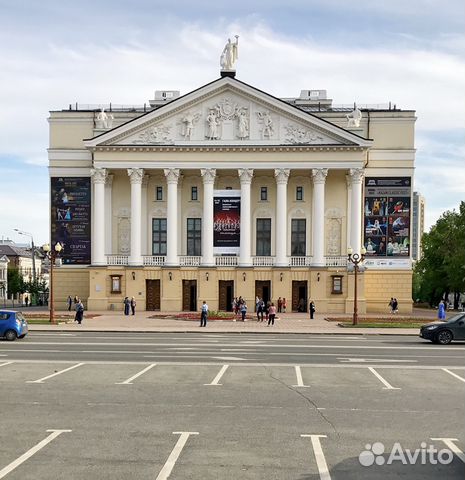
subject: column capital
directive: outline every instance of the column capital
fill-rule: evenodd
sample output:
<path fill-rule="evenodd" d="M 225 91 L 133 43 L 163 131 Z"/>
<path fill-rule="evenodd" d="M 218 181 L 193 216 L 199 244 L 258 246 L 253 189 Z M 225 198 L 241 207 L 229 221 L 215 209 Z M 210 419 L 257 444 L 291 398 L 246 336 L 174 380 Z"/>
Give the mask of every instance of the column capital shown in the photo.
<path fill-rule="evenodd" d="M 107 179 L 107 170 L 104 168 L 92 168 L 90 171 L 91 178 L 93 184 L 105 184 Z"/>
<path fill-rule="evenodd" d="M 362 168 L 359 168 L 355 169 L 350 169 L 349 172 L 349 177 L 350 175 L 352 185 L 362 183 L 364 176 L 364 169 Z"/>
<path fill-rule="evenodd" d="M 238 169 L 238 174 L 240 179 L 240 183 L 243 184 L 250 184 L 252 181 L 254 170 L 252 169 Z"/>
<path fill-rule="evenodd" d="M 328 169 L 323 168 L 320 168 L 316 169 L 312 169 L 312 173 L 313 181 L 314 184 L 325 184 L 326 178 L 328 173 Z"/>
<path fill-rule="evenodd" d="M 180 175 L 180 170 L 175 168 L 167 168 L 169 169 L 164 169 L 164 174 L 166 178 L 167 183 L 170 184 L 178 184 L 179 179 Z"/>
<path fill-rule="evenodd" d="M 203 184 L 214 184 L 216 176 L 216 169 L 212 168 L 206 168 L 200 170 L 203 182 Z"/>
<path fill-rule="evenodd" d="M 143 179 L 144 175 L 144 170 L 140 168 L 128 168 L 127 171 L 130 181 L 131 184 L 142 184 Z"/>
<path fill-rule="evenodd" d="M 290 169 L 279 168 L 274 170 L 277 185 L 278 184 L 287 184 L 290 173 Z"/>

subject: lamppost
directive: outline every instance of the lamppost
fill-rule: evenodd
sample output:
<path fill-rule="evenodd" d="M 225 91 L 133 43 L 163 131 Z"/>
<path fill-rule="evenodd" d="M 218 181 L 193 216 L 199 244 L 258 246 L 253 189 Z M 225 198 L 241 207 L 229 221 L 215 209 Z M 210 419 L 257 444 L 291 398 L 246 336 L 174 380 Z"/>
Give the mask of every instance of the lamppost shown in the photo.
<path fill-rule="evenodd" d="M 23 235 L 30 237 L 31 241 L 32 262 L 32 277 L 34 285 L 35 288 L 36 286 L 36 282 L 37 278 L 36 278 L 35 257 L 35 247 L 34 243 L 33 236 L 32 234 L 15 228 L 14 231 L 16 231 L 18 234 Z M 32 306 L 32 302 L 31 300 L 31 304 Z"/>
<path fill-rule="evenodd" d="M 46 256 L 49 260 L 50 267 L 49 270 L 49 300 L 50 322 L 51 324 L 55 324 L 54 311 L 54 299 L 53 276 L 53 270 L 56 259 L 62 249 L 62 246 L 59 242 L 55 244 L 54 250 L 52 250 L 50 244 L 45 244 L 42 248 Z"/>
<path fill-rule="evenodd" d="M 353 321 L 353 325 L 358 325 L 358 317 L 357 294 L 358 296 L 357 287 L 357 274 L 363 272 L 367 268 L 363 265 L 364 259 L 365 261 L 366 250 L 364 246 L 361 247 L 360 254 L 354 253 L 350 246 L 347 251 L 348 257 L 348 271 L 354 271 L 354 302 Z"/>

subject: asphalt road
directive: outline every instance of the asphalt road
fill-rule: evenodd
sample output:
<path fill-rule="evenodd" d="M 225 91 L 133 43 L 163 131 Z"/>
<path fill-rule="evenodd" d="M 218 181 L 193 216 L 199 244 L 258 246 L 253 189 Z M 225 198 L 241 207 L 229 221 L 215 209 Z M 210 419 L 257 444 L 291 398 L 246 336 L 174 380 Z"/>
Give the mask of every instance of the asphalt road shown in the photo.
<path fill-rule="evenodd" d="M 413 337 L 293 335 L 210 334 L 204 330 L 195 334 L 33 333 L 21 342 L 0 342 L 0 443 L 0 479 L 17 480 L 83 479 L 187 480 L 253 480 L 263 479 L 290 480 L 465 479 L 465 343 L 439 347 Z M 443 450 L 441 459 L 450 460 L 448 465 L 437 462 L 438 456 L 429 449 Z M 364 457 L 370 465 L 361 465 Z"/>

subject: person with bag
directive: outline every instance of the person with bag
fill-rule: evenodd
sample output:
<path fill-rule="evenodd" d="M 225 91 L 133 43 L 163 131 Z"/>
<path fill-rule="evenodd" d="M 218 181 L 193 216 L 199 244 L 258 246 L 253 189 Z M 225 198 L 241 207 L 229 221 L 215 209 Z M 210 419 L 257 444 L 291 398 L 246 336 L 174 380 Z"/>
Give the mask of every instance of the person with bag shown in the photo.
<path fill-rule="evenodd" d="M 241 307 L 240 308 L 242 317 L 242 321 L 245 322 L 247 310 L 247 306 L 245 302 L 245 300 L 241 305 Z"/>
<path fill-rule="evenodd" d="M 135 297 L 133 296 L 130 301 L 130 305 L 132 313 L 132 315 L 135 315 L 136 303 Z"/>
<path fill-rule="evenodd" d="M 273 325 L 274 325 L 274 323 L 276 315 L 276 308 L 273 303 L 272 302 L 268 309 L 268 326 Z"/>
<path fill-rule="evenodd" d="M 79 325 L 81 325 L 83 318 L 84 311 L 84 307 L 82 302 L 79 298 L 75 308 L 76 310 L 75 321 L 77 321 Z"/>
<path fill-rule="evenodd" d="M 200 327 L 206 327 L 207 321 L 208 310 L 208 306 L 205 300 L 204 300 L 202 305 L 201 310 Z"/>
<path fill-rule="evenodd" d="M 310 301 L 309 309 L 310 315 L 310 319 L 314 319 L 314 314 L 316 310 L 315 305 L 316 304 L 312 301 Z"/>

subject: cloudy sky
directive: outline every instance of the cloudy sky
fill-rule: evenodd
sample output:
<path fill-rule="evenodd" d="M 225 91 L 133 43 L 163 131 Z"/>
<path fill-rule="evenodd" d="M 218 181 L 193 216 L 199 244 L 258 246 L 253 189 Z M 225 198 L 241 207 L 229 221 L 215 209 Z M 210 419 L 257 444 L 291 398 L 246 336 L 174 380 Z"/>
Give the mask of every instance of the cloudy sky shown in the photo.
<path fill-rule="evenodd" d="M 66 108 L 71 103 L 142 104 L 152 98 L 156 89 L 175 89 L 184 94 L 219 77 L 219 57 L 228 36 L 240 35 L 240 58 L 237 64 L 237 78 L 278 97 L 298 96 L 301 89 L 326 89 L 335 104 L 384 104 L 390 101 L 402 109 L 416 109 L 416 167 L 415 188 L 427 198 L 427 227 L 435 223 L 444 211 L 456 208 L 465 197 L 465 129 L 463 112 L 465 105 L 465 11 L 462 0 L 389 0 L 360 0 L 353 2 L 342 0 L 288 0 L 244 1 L 177 0 L 173 2 L 153 0 L 0 0 L 0 172 L 2 183 L 0 194 L 0 236 L 22 241 L 27 239 L 14 233 L 14 227 L 32 232 L 38 245 L 48 240 L 48 183 L 47 158 L 49 110 Z"/>

